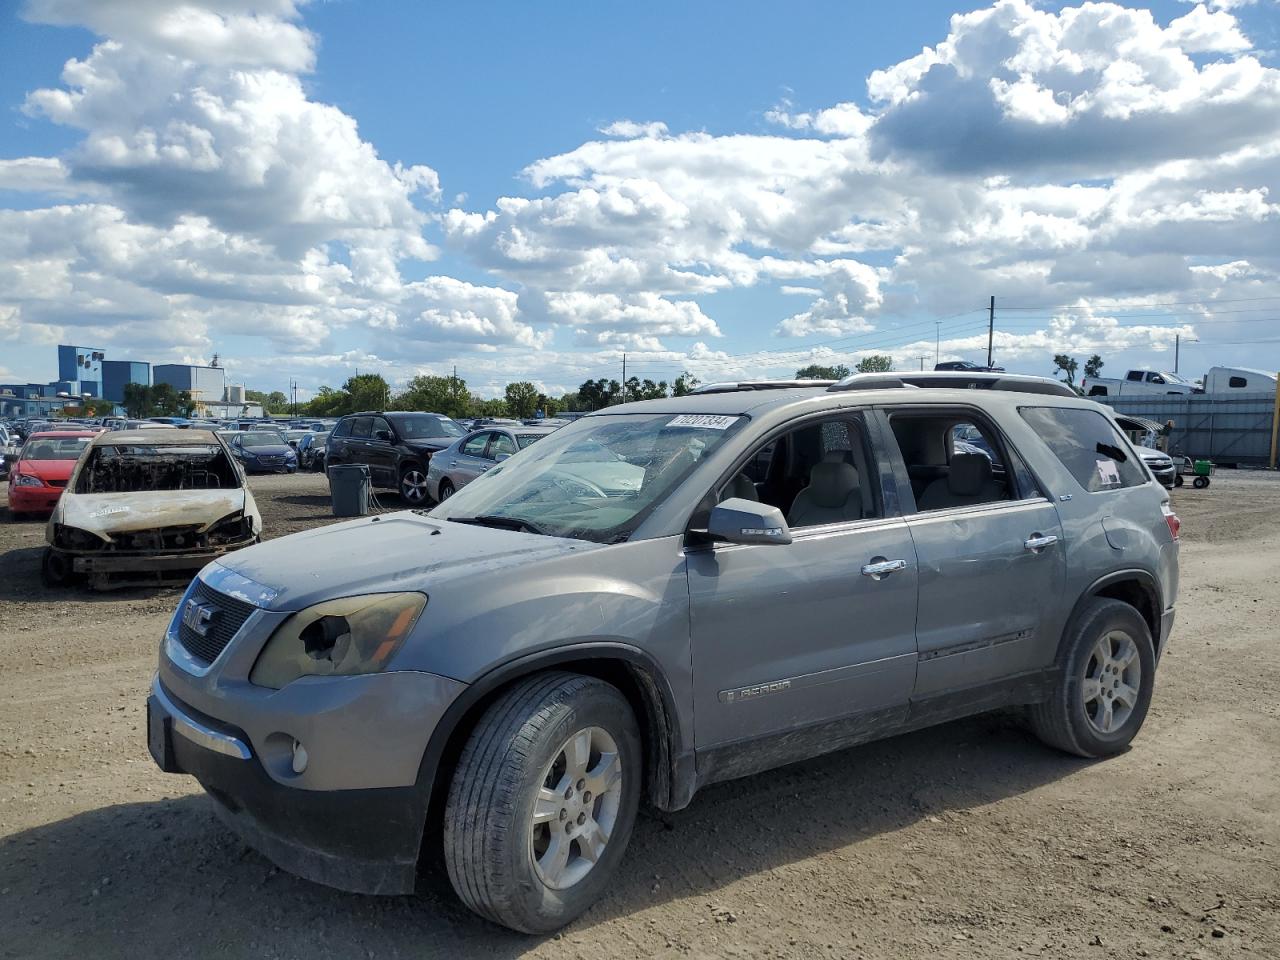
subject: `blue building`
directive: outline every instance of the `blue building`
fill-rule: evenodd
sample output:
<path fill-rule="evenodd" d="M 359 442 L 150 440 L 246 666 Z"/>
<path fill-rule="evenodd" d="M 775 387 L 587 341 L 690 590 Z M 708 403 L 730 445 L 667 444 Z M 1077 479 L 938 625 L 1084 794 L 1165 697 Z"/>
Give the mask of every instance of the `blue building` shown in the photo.
<path fill-rule="evenodd" d="M 95 397 L 102 396 L 102 364 L 105 357 L 104 349 L 60 344 L 57 348 L 59 369 L 58 380 L 78 384 L 78 388 L 70 393 L 78 394 L 88 394 Z"/>
<path fill-rule="evenodd" d="M 114 403 L 122 403 L 124 399 L 124 389 L 126 384 L 133 383 L 147 386 L 151 385 L 151 366 L 149 362 L 122 360 L 103 360 L 102 365 L 102 397 Z"/>

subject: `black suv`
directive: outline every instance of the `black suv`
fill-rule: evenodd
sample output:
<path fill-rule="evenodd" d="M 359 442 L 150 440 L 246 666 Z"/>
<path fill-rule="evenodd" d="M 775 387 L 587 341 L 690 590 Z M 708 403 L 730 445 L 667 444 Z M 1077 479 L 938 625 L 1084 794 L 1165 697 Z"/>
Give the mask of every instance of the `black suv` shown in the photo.
<path fill-rule="evenodd" d="M 431 456 L 467 433 L 460 425 L 444 415 L 433 413 L 396 411 L 392 412 L 364 412 L 343 416 L 330 434 L 325 453 L 326 467 L 353 464 L 365 464 L 369 467 L 372 486 L 397 489 L 405 501 L 416 506 L 427 500 L 426 473 Z"/>

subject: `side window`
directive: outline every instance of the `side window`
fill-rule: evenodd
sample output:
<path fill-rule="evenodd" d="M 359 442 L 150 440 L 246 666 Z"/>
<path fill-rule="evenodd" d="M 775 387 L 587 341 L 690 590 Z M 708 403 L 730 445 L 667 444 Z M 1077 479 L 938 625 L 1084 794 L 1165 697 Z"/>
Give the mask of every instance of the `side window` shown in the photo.
<path fill-rule="evenodd" d="M 351 419 L 342 419 L 337 425 L 332 432 L 332 436 L 340 438 L 349 436 L 352 422 Z"/>
<path fill-rule="evenodd" d="M 1143 371 L 1129 371 L 1127 375 L 1127 380 L 1141 382 L 1143 379 Z"/>
<path fill-rule="evenodd" d="M 1019 491 L 1019 473 L 1010 471 L 1005 445 L 996 430 L 985 419 L 965 410 L 950 411 L 933 409 L 926 413 L 902 411 L 890 415 L 890 424 L 908 474 L 918 512 L 957 508 L 1017 499 Z"/>
<path fill-rule="evenodd" d="M 496 432 L 492 434 L 493 438 L 489 448 L 488 454 L 489 458 L 493 459 L 502 454 L 513 455 L 518 451 L 515 443 L 508 434 Z"/>
<path fill-rule="evenodd" d="M 461 453 L 465 455 L 476 457 L 483 457 L 487 443 L 491 434 L 488 431 L 480 433 L 464 442 L 461 448 Z"/>
<path fill-rule="evenodd" d="M 845 415 L 806 424 L 759 445 L 735 474 L 716 493 L 719 501 L 734 497 L 760 501 L 780 509 L 793 529 L 881 517 L 879 479 L 861 419 L 856 416 Z"/>
<path fill-rule="evenodd" d="M 1147 482 L 1147 474 L 1126 448 L 1123 439 L 1110 420 L 1100 413 L 1084 409 L 1045 407 L 1022 407 L 1020 415 L 1031 426 L 1083 489 L 1091 493 L 1136 486 Z"/>
<path fill-rule="evenodd" d="M 1161 375 L 1154 373 L 1148 373 L 1147 378 L 1148 382 L 1159 384 L 1164 384 L 1165 380 Z"/>
<path fill-rule="evenodd" d="M 384 431 L 394 437 L 394 434 L 388 421 L 381 417 L 376 417 L 372 419 L 371 436 L 377 438 L 380 431 Z"/>
<path fill-rule="evenodd" d="M 1230 376 L 1228 383 L 1229 388 L 1247 388 L 1247 378 L 1237 376 Z"/>
<path fill-rule="evenodd" d="M 372 417 L 356 417 L 352 422 L 350 437 L 358 439 L 366 439 L 370 437 L 372 426 Z"/>

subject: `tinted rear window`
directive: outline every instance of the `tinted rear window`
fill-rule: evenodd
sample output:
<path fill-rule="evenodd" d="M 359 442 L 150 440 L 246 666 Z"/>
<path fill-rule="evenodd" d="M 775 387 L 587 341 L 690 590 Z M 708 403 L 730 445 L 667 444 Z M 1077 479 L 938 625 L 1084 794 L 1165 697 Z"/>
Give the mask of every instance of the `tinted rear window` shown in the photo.
<path fill-rule="evenodd" d="M 1147 482 L 1147 475 L 1114 426 L 1103 414 L 1091 410 L 1047 407 L 1022 407 L 1019 412 L 1083 488 L 1091 493 L 1138 485 Z"/>

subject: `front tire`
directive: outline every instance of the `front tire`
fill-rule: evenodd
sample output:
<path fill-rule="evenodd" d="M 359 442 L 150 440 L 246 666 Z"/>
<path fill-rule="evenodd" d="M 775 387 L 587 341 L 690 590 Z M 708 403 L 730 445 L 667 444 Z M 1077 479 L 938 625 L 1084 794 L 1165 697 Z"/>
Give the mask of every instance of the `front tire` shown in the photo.
<path fill-rule="evenodd" d="M 1044 743 L 1080 757 L 1096 758 L 1118 754 L 1126 749 L 1143 724 L 1151 700 L 1155 676 L 1155 651 L 1148 625 L 1135 608 L 1118 600 L 1095 598 L 1090 600 L 1070 627 L 1065 641 L 1058 681 L 1048 699 L 1030 707 L 1031 726 Z"/>
<path fill-rule="evenodd" d="M 427 490 L 426 475 L 418 465 L 411 465 L 401 470 L 399 485 L 399 491 L 401 498 L 412 506 L 419 506 L 427 501 Z"/>
<path fill-rule="evenodd" d="M 639 729 L 628 701 L 615 687 L 591 677 L 559 672 L 536 675 L 516 684 L 488 709 L 467 741 L 452 780 L 444 816 L 444 854 L 450 880 L 465 906 L 492 921 L 523 933 L 547 933 L 564 926 L 592 905 L 615 874 L 633 830 L 640 797 L 642 758 Z"/>
<path fill-rule="evenodd" d="M 1174 484 L 1175 487 L 1182 487 L 1184 484 L 1184 480 L 1183 476 L 1179 474 L 1175 477 Z"/>
<path fill-rule="evenodd" d="M 41 579 L 44 586 L 54 588 L 63 588 L 73 583 L 74 577 L 71 559 L 47 546 L 42 556 L 41 571 Z"/>

